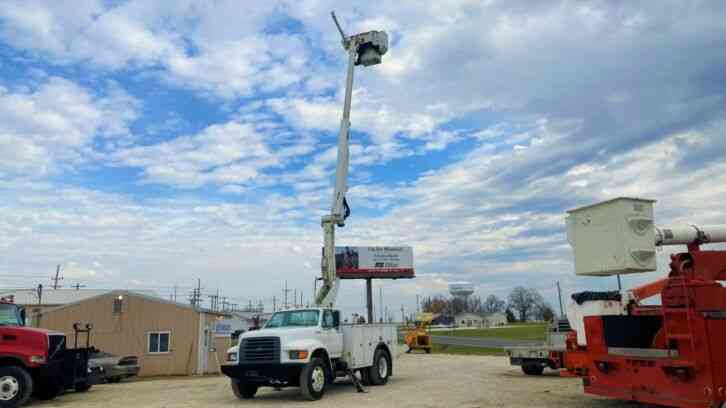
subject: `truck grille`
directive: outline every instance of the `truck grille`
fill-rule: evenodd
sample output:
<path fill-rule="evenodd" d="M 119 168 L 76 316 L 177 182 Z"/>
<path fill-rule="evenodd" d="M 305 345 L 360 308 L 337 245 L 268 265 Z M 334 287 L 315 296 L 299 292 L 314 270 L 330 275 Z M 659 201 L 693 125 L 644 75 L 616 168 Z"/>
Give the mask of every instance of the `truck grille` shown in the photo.
<path fill-rule="evenodd" d="M 48 337 L 49 342 L 48 353 L 48 360 L 56 360 L 63 359 L 65 348 L 66 350 L 66 336 L 59 334 L 50 334 Z"/>
<path fill-rule="evenodd" d="M 243 339 L 239 349 L 240 353 L 239 357 L 240 363 L 250 362 L 261 363 L 270 363 L 279 362 L 280 358 L 280 341 L 279 337 L 257 337 L 253 338 Z"/>

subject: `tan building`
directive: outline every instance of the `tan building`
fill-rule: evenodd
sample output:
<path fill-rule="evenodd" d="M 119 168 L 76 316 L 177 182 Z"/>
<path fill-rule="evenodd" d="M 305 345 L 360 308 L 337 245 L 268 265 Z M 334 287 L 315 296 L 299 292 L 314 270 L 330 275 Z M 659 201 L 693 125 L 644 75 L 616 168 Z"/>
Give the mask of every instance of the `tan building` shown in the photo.
<path fill-rule="evenodd" d="M 0 291 L 0 297 L 13 299 L 14 303 L 26 310 L 26 323 L 28 326 L 39 327 L 41 318 L 44 312 L 61 306 L 112 292 L 112 290 L 106 289 L 53 289 L 49 287 L 42 288 L 42 287 L 31 289 L 17 289 Z M 133 292 L 155 297 L 158 296 L 155 292 L 147 290 L 136 290 Z"/>
<path fill-rule="evenodd" d="M 226 350 L 230 343 L 229 339 L 214 337 L 214 329 L 218 320 L 228 318 L 229 314 L 194 308 L 191 306 L 133 292 L 123 291 L 113 291 L 44 311 L 40 320 L 40 327 L 66 332 L 69 342 L 73 342 L 73 322 L 92 323 L 91 342 L 97 349 L 117 355 L 136 355 L 141 365 L 140 376 L 209 374 L 218 372 Z"/>

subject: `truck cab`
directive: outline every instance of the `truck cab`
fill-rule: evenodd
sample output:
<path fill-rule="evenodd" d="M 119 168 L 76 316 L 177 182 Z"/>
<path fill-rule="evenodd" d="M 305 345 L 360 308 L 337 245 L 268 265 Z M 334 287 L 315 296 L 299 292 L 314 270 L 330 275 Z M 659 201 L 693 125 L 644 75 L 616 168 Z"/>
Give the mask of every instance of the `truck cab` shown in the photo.
<path fill-rule="evenodd" d="M 222 367 L 222 372 L 230 378 L 233 391 L 238 398 L 245 399 L 253 398 L 260 386 L 271 386 L 276 388 L 299 386 L 306 399 L 314 400 L 321 399 L 327 387 L 339 376 L 352 375 L 354 371 L 358 371 L 364 382 L 377 385 L 385 384 L 392 372 L 392 362 L 396 339 L 395 327 L 391 325 L 340 325 L 340 311 L 331 308 L 318 307 L 285 310 L 274 313 L 262 329 L 247 332 L 240 336 L 238 345 L 228 350 L 227 361 Z"/>
<path fill-rule="evenodd" d="M 62 333 L 29 327 L 25 327 L 25 317 L 23 311 L 16 305 L 5 299 L 0 299 L 0 408 L 15 408 L 25 403 L 32 395 L 40 399 L 52 399 L 68 388 L 74 388 L 78 391 L 87 391 L 90 387 L 87 370 L 87 349 L 66 349 L 66 336 Z"/>

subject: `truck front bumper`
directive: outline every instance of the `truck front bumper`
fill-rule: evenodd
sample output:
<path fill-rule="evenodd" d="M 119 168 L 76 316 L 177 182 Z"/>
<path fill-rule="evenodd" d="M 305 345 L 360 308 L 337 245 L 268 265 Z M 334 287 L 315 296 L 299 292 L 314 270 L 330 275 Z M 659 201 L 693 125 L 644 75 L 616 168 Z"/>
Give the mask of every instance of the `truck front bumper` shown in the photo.
<path fill-rule="evenodd" d="M 305 363 L 268 364 L 242 364 L 228 364 L 220 366 L 222 373 L 231 378 L 243 382 L 261 385 L 278 386 L 298 386 L 300 373 L 305 365 Z"/>

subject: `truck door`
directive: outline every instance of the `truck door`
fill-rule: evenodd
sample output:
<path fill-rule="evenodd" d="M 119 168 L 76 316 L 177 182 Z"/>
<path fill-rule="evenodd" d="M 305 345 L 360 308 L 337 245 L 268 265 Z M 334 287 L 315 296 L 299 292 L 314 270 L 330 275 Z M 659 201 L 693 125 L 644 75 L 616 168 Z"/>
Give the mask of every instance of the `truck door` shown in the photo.
<path fill-rule="evenodd" d="M 322 326 L 323 333 L 328 349 L 331 358 L 338 358 L 342 356 L 343 348 L 343 342 L 342 333 L 339 326 L 339 319 L 335 319 L 334 313 L 330 310 L 325 310 L 323 315 Z"/>

